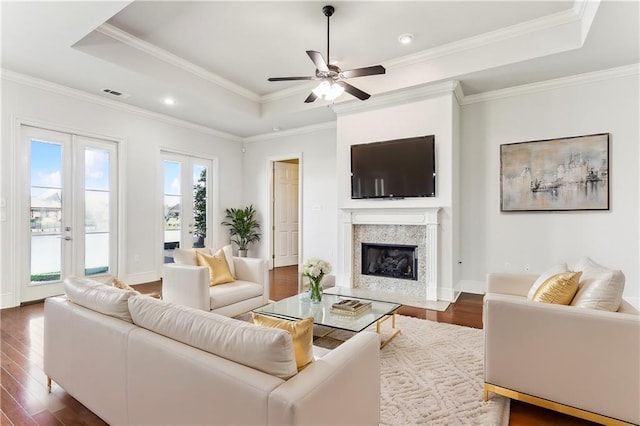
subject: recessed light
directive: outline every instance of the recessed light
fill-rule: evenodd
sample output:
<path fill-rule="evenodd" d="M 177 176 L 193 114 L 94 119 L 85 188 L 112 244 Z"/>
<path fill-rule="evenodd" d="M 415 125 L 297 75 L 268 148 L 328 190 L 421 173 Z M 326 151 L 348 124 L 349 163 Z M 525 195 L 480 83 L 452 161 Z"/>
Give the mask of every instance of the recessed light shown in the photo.
<path fill-rule="evenodd" d="M 407 33 L 405 34 L 403 34 L 398 37 L 398 41 L 402 44 L 410 44 L 413 40 L 414 37 L 413 34 Z"/>
<path fill-rule="evenodd" d="M 164 98 L 163 102 L 167 105 L 175 105 L 175 100 L 171 98 Z"/>

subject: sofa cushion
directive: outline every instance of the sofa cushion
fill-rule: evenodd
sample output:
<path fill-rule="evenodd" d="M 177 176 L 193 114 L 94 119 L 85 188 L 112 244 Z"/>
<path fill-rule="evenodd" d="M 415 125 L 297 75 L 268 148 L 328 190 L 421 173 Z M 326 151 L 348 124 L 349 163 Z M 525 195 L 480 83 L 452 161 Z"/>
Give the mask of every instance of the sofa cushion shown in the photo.
<path fill-rule="evenodd" d="M 129 307 L 134 323 L 141 327 L 186 344 L 238 363 L 286 380 L 297 373 L 292 337 L 287 331 L 280 329 L 261 327 L 245 322 L 229 318 L 213 313 L 174 304 L 145 296 L 136 296 L 129 299 Z"/>
<path fill-rule="evenodd" d="M 220 249 L 212 255 L 208 255 L 200 252 L 196 252 L 196 258 L 199 266 L 207 266 L 209 270 L 210 284 L 212 286 L 232 282 L 235 280 L 231 272 L 222 249 Z"/>
<path fill-rule="evenodd" d="M 262 326 L 278 328 L 288 331 L 291 335 L 293 340 L 294 351 L 298 372 L 314 360 L 313 341 L 313 327 L 314 319 L 311 317 L 296 321 L 287 320 L 259 314 L 253 313 L 252 316 L 254 324 Z"/>
<path fill-rule="evenodd" d="M 577 293 L 571 303 L 572 306 L 611 311 L 616 312 L 620 306 L 625 283 L 625 276 L 621 271 L 610 269 L 598 264 L 589 258 L 585 257 L 577 262 L 573 269 L 583 271 L 582 275 Z"/>
<path fill-rule="evenodd" d="M 535 294 L 539 287 L 547 280 L 553 276 L 564 272 L 568 272 L 569 270 L 566 263 L 561 263 L 553 266 L 540 275 L 536 280 L 529 290 L 527 297 L 528 300 L 533 300 Z"/>
<path fill-rule="evenodd" d="M 128 299 L 138 294 L 136 291 L 124 290 L 114 287 L 83 277 L 70 277 L 64 280 L 64 288 L 68 299 L 76 304 L 87 308 L 125 321 L 133 322 L 128 307 Z"/>
<path fill-rule="evenodd" d="M 211 251 L 209 248 L 187 249 L 178 248 L 174 248 L 173 257 L 175 264 L 181 264 L 194 266 L 198 266 L 196 257 L 196 253 L 199 252 L 209 255 L 211 255 Z"/>
<path fill-rule="evenodd" d="M 534 301 L 546 303 L 568 305 L 572 300 L 578 289 L 578 283 L 582 272 L 566 272 L 554 275 L 546 280 L 537 290 L 533 298 Z"/>
<path fill-rule="evenodd" d="M 238 280 L 233 282 L 222 285 L 211 286 L 209 290 L 210 298 L 210 309 L 215 309 L 226 306 L 255 297 L 261 296 L 264 290 L 263 286 L 259 284 L 251 282 Z"/>

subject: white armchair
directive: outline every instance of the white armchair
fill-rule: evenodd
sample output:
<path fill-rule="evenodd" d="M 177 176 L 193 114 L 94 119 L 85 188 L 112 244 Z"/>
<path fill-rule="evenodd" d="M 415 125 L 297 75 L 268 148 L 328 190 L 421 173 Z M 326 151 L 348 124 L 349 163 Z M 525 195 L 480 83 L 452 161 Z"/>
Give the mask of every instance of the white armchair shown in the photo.
<path fill-rule="evenodd" d="M 205 266 L 196 266 L 180 264 L 165 264 L 163 268 L 162 296 L 164 300 L 174 303 L 213 312 L 230 317 L 235 316 L 264 305 L 269 302 L 269 286 L 268 265 L 267 261 L 262 259 L 233 257 L 236 278 L 234 282 L 209 286 L 209 269 Z"/>
<path fill-rule="evenodd" d="M 483 313 L 485 340 L 485 365 L 484 378 L 485 401 L 491 392 L 604 424 L 640 423 L 640 319 L 639 312 L 624 300 L 618 312 L 613 312 L 536 302 L 527 299 L 527 292 L 538 276 L 532 274 L 488 274 Z"/>

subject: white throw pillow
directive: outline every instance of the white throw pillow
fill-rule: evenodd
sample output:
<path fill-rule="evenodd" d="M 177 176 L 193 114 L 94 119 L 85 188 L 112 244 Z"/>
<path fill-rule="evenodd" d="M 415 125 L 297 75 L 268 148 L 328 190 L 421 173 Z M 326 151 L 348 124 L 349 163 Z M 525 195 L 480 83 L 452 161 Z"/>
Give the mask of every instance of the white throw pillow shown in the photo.
<path fill-rule="evenodd" d="M 129 308 L 134 324 L 159 334 L 224 358 L 286 380 L 298 373 L 291 334 L 285 330 L 260 326 L 226 317 L 213 313 L 174 304 L 146 296 L 137 296 L 129 299 Z"/>
<path fill-rule="evenodd" d="M 235 272 L 235 268 L 233 260 L 233 254 L 232 247 L 231 245 L 227 245 L 222 247 L 222 249 L 225 255 L 225 257 L 231 273 L 235 280 L 237 277 Z M 212 251 L 213 254 L 216 251 Z"/>
<path fill-rule="evenodd" d="M 576 263 L 574 270 L 583 272 L 579 284 L 579 288 L 571 303 L 571 306 L 610 311 L 614 312 L 618 310 L 621 304 L 625 281 L 625 275 L 619 270 L 613 270 L 598 264 L 588 257 L 584 257 Z"/>
<path fill-rule="evenodd" d="M 125 321 L 132 322 L 131 316 L 129 312 L 128 303 L 129 298 L 138 294 L 136 291 L 124 290 L 83 277 L 71 277 L 64 280 L 64 288 L 68 299 L 72 302 L 76 304 L 87 308 Z"/>
<path fill-rule="evenodd" d="M 533 300 L 536 292 L 539 287 L 552 276 L 569 271 L 566 263 L 560 263 L 562 264 L 555 265 L 550 268 L 541 275 L 537 279 L 532 286 L 529 291 L 527 297 L 528 300 Z"/>

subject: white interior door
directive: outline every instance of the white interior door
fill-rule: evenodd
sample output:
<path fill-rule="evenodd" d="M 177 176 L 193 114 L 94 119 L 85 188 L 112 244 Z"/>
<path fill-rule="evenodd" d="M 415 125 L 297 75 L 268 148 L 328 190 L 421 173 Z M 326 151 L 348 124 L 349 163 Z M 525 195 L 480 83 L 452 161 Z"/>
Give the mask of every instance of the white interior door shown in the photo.
<path fill-rule="evenodd" d="M 173 261 L 173 250 L 177 247 L 185 248 L 206 247 L 210 246 L 211 237 L 208 231 L 211 227 L 212 174 L 212 160 L 179 154 L 164 152 L 162 156 L 163 178 L 163 255 L 165 263 Z"/>
<path fill-rule="evenodd" d="M 99 277 L 117 275 L 117 144 L 113 142 L 28 126 L 21 126 L 21 148 L 26 170 L 21 176 L 20 185 L 22 189 L 20 226 L 24 244 L 20 249 L 21 257 L 21 302 L 36 300 L 63 293 L 62 281 L 70 275 Z"/>
<path fill-rule="evenodd" d="M 298 164 L 283 162 L 274 162 L 274 267 L 298 265 L 298 240 L 299 233 L 298 202 L 298 179 L 299 169 Z"/>

